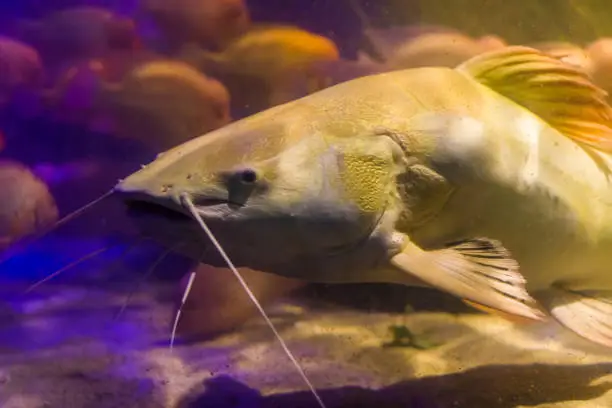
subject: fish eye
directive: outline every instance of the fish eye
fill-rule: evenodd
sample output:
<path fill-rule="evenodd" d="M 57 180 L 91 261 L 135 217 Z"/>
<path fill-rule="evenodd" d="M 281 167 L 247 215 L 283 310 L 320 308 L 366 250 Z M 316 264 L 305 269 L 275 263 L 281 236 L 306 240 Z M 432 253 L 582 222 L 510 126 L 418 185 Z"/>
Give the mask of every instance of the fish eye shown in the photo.
<path fill-rule="evenodd" d="M 240 171 L 239 175 L 240 179 L 243 184 L 252 184 L 256 182 L 258 177 L 257 172 L 252 169 L 248 168 Z"/>

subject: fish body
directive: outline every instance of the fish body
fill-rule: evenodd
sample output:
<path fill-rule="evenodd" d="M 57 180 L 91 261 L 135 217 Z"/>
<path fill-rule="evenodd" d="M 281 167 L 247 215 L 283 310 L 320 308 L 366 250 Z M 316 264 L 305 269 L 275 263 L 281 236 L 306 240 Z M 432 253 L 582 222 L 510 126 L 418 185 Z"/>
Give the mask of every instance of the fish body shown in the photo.
<path fill-rule="evenodd" d="M 542 42 L 530 45 L 534 48 L 544 52 L 549 55 L 559 59 L 566 63 L 571 64 L 586 71 L 586 72 L 591 74 L 593 71 L 593 66 L 588 50 L 576 44 L 565 42 L 558 42 L 555 41 L 551 42 Z M 597 83 L 594 78 L 592 79 Z"/>
<path fill-rule="evenodd" d="M 470 163 L 450 163 L 448 172 L 440 172 L 455 187 L 442 209 L 430 221 L 410 231 L 411 236 L 424 246 L 438 245 L 445 241 L 451 241 L 467 236 L 493 236 L 501 240 L 519 261 L 529 289 L 533 291 L 545 289 L 558 282 L 577 282 L 591 280 L 592 288 L 602 286 L 612 289 L 612 275 L 606 271 L 612 259 L 612 218 L 612 191 L 609 177 L 599 166 L 610 167 L 610 155 L 602 155 L 597 162 L 585 150 L 540 119 L 524 109 L 508 103 L 485 91 L 483 105 L 487 107 L 481 114 L 490 120 L 479 122 L 464 122 L 455 141 L 449 138 L 444 142 L 463 150 L 468 134 L 495 135 L 483 141 L 478 139 L 478 152 L 470 151 Z M 454 166 L 461 168 L 453 175 Z M 471 129 L 482 125 L 480 130 Z"/>
<path fill-rule="evenodd" d="M 37 47 L 45 62 L 60 66 L 67 60 L 76 60 L 100 57 L 110 50 L 117 49 L 135 49 L 139 46 L 139 42 L 135 24 L 131 19 L 119 15 L 103 7 L 85 6 L 78 6 L 56 11 L 39 20 L 26 20 L 19 22 L 18 31 L 23 38 Z"/>
<path fill-rule="evenodd" d="M 54 199 L 45 183 L 26 167 L 19 163 L 3 159 L 0 163 L 0 184 L 2 191 L 0 202 L 0 251 L 7 249 L 10 245 L 27 236 L 33 234 L 51 226 L 58 220 L 58 210 Z"/>
<path fill-rule="evenodd" d="M 282 97 L 272 102 L 291 101 L 308 95 L 334 85 L 360 77 L 389 71 L 391 69 L 385 65 L 366 60 L 356 61 L 341 59 L 333 61 L 322 61 L 318 63 L 313 63 L 309 68 L 307 75 L 299 71 L 294 71 L 294 76 L 287 76 L 288 79 L 282 88 L 282 92 L 275 95 Z"/>
<path fill-rule="evenodd" d="M 39 89 L 43 84 L 45 74 L 41 59 L 37 51 L 26 44 L 8 37 L 0 36 L 0 107 L 4 108 L 8 104 L 18 91 L 34 91 Z"/>
<path fill-rule="evenodd" d="M 244 0 L 143 0 L 141 4 L 142 10 L 150 16 L 164 36 L 171 49 L 186 43 L 194 43 L 208 50 L 219 51 L 224 49 L 227 45 L 245 32 L 250 26 L 250 13 Z"/>
<path fill-rule="evenodd" d="M 231 121 L 229 109 L 230 95 L 222 83 L 204 75 L 188 65 L 177 61 L 165 60 L 155 60 L 138 65 L 125 76 L 119 83 L 103 85 L 101 93 L 102 108 L 108 111 L 116 124 L 117 134 L 121 137 L 141 140 L 146 145 L 156 149 L 167 149 L 199 135 L 225 125 Z"/>
<path fill-rule="evenodd" d="M 400 69 L 430 66 L 441 66 L 453 68 L 463 62 L 471 58 L 484 52 L 500 48 L 505 46 L 504 41 L 496 37 L 488 36 L 477 39 L 472 38 L 462 33 L 450 32 L 436 32 L 422 34 L 411 40 L 406 42 L 397 48 L 394 53 L 389 55 L 388 64 L 395 69 Z"/>
<path fill-rule="evenodd" d="M 115 190 L 123 194 L 142 230 L 170 244 L 189 240 L 184 252 L 199 260 L 207 244 L 197 238 L 197 219 L 205 221 L 235 264 L 289 277 L 320 282 L 387 282 L 436 287 L 475 304 L 523 317 L 541 319 L 543 309 L 579 335 L 612 347 L 612 333 L 607 329 L 612 310 L 607 291 L 612 291 L 612 214 L 610 109 L 601 90 L 591 84 L 583 72 L 528 47 L 510 47 L 474 58 L 456 68 L 429 67 L 390 72 L 352 80 L 258 114 L 191 141 L 166 152 L 143 169 L 122 181 Z M 221 262 L 208 252 L 203 262 Z M 185 201 L 194 203 L 196 212 L 186 211 Z M 559 97 L 565 94 L 567 102 L 559 105 Z"/>
<path fill-rule="evenodd" d="M 110 52 L 103 58 L 79 60 L 73 60 L 63 68 L 57 71 L 57 76 L 51 87 L 47 87 L 38 94 L 46 109 L 47 115 L 55 121 L 86 127 L 91 130 L 103 133 L 112 133 L 112 123 L 100 105 L 108 84 L 118 84 L 137 67 L 158 59 L 157 55 L 147 52 L 129 52 L 119 50 Z"/>
<path fill-rule="evenodd" d="M 586 65 L 593 80 L 597 85 L 609 92 L 612 90 L 612 38 L 603 37 L 587 45 L 584 50 L 587 56 L 588 65 Z M 608 96 L 608 101 L 611 99 Z"/>
<path fill-rule="evenodd" d="M 227 85 L 239 108 L 246 106 L 251 107 L 250 111 L 259 111 L 297 98 L 296 89 L 304 85 L 313 92 L 325 87 L 324 76 L 321 72 L 322 65 L 340 61 L 339 50 L 333 41 L 323 36 L 292 26 L 262 25 L 253 28 L 230 44 L 223 52 L 213 53 L 205 51 L 198 47 L 184 46 L 181 58 L 208 74 L 219 78 Z"/>
<path fill-rule="evenodd" d="M 287 70 L 300 68 L 315 61 L 334 61 L 339 59 L 339 51 L 333 42 L 325 37 L 291 26 L 262 26 L 253 29 L 235 41 L 221 54 L 221 58 L 230 66 L 232 71 L 254 73 L 261 75 L 268 73 L 282 72 Z"/>
<path fill-rule="evenodd" d="M 458 34 L 459 31 L 450 27 L 421 24 L 414 24 L 403 26 L 394 26 L 386 28 L 366 28 L 364 31 L 364 38 L 370 41 L 376 47 L 378 52 L 384 57 L 392 55 L 400 48 L 407 43 L 423 35 L 440 33 L 451 34 Z"/>

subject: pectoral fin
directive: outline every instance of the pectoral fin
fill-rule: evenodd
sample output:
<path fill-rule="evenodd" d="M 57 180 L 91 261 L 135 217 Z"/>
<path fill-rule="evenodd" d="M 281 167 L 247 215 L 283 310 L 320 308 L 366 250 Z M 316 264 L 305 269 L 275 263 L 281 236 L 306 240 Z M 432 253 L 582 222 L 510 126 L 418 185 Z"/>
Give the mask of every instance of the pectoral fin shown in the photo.
<path fill-rule="evenodd" d="M 562 288 L 554 288 L 542 297 L 542 301 L 554 318 L 567 328 L 586 339 L 604 346 L 612 347 L 612 292 L 603 293 L 594 291 L 590 293 L 574 291 Z"/>
<path fill-rule="evenodd" d="M 462 299 L 463 302 L 469 306 L 486 313 L 493 315 L 499 316 L 507 320 L 511 321 L 515 323 L 524 323 L 533 322 L 534 320 L 513 314 L 510 314 L 497 309 L 494 309 L 466 299 Z"/>
<path fill-rule="evenodd" d="M 524 278 L 519 271 L 519 265 L 499 242 L 484 238 L 477 238 L 454 243 L 441 250 L 426 251 L 408 241 L 402 252 L 394 256 L 391 260 L 392 265 L 434 287 L 476 304 L 507 314 L 541 321 L 545 315 L 537 308 L 536 302 L 526 291 Z"/>

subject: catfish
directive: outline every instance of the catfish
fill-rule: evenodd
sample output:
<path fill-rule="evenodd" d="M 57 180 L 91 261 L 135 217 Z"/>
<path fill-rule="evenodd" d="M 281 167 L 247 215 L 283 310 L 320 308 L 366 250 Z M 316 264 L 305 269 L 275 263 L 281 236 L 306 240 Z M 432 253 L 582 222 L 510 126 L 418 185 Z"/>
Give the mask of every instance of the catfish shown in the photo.
<path fill-rule="evenodd" d="M 582 337 L 605 346 L 612 346 L 612 184 L 612 110 L 605 100 L 606 93 L 591 82 L 585 71 L 530 47 L 512 46 L 480 54 L 455 67 L 425 67 L 394 71 L 354 79 L 248 117 L 163 152 L 155 160 L 118 183 L 114 190 L 127 204 L 128 212 L 142 232 L 171 247 L 180 243 L 182 254 L 214 266 L 233 264 L 287 277 L 326 283 L 385 282 L 441 289 L 480 309 L 533 320 L 555 319 Z M 211 250 L 211 241 L 225 252 Z"/>

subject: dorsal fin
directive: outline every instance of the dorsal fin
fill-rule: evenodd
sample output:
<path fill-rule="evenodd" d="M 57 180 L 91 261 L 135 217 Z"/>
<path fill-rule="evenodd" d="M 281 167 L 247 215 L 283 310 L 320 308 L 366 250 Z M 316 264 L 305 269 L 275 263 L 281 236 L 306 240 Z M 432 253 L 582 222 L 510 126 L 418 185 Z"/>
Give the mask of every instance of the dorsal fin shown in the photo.
<path fill-rule="evenodd" d="M 458 66 L 457 70 L 467 74 L 476 80 L 534 113 L 566 136 L 578 143 L 606 153 L 612 153 L 612 109 L 606 101 L 607 92 L 593 84 L 585 71 L 565 63 L 533 48 L 522 46 L 510 46 L 501 49 L 479 55 Z"/>

